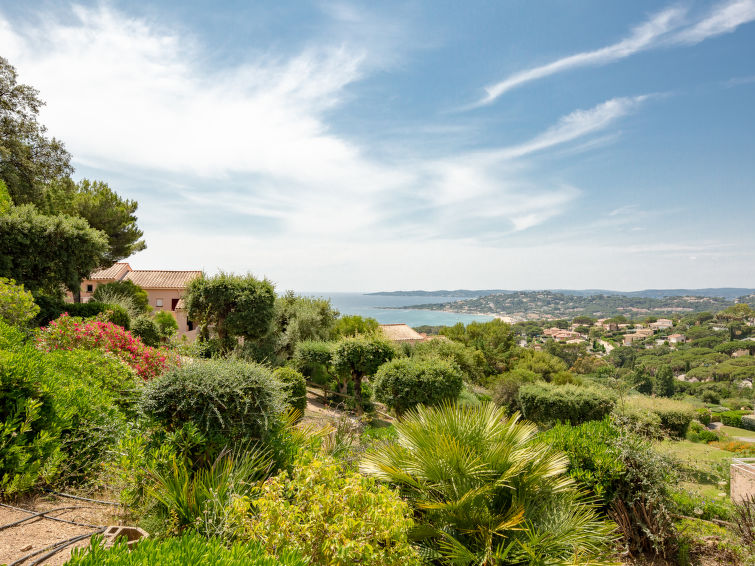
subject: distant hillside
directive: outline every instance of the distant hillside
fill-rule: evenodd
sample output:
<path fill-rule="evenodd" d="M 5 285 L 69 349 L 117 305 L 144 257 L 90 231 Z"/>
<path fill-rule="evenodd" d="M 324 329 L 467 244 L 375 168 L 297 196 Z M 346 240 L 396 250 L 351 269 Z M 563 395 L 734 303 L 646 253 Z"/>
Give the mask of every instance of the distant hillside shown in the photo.
<path fill-rule="evenodd" d="M 600 289 L 586 289 L 582 290 L 556 289 L 542 290 L 559 294 L 583 297 L 594 296 L 617 296 L 655 298 L 694 296 L 699 297 L 718 297 L 732 300 L 747 295 L 755 295 L 755 289 L 749 288 L 726 288 L 682 289 L 649 289 L 637 291 L 619 291 Z M 476 290 L 459 289 L 455 290 L 442 290 L 428 291 L 424 290 L 404 291 L 387 291 L 367 293 L 367 295 L 389 296 L 446 297 L 480 297 L 490 295 L 541 292 L 541 290 L 525 291 L 519 291 L 498 289 Z"/>
<path fill-rule="evenodd" d="M 365 295 L 380 296 L 401 296 L 434 297 L 476 297 L 488 295 L 513 293 L 516 291 L 506 290 L 497 290 L 493 289 L 485 290 L 470 290 L 461 289 L 457 290 L 443 290 L 427 291 L 423 290 L 405 291 L 386 291 L 367 293 Z"/>
<path fill-rule="evenodd" d="M 550 291 L 517 291 L 504 294 L 500 293 L 443 303 L 419 304 L 401 308 L 432 310 L 477 314 L 495 314 L 521 320 L 528 320 L 554 318 L 571 318 L 582 315 L 594 317 L 609 317 L 623 315 L 629 318 L 642 318 L 648 316 L 683 314 L 707 311 L 716 312 L 734 304 L 734 301 L 718 296 L 707 296 L 697 295 L 649 297 L 626 295 L 607 295 L 601 294 L 584 296 Z"/>

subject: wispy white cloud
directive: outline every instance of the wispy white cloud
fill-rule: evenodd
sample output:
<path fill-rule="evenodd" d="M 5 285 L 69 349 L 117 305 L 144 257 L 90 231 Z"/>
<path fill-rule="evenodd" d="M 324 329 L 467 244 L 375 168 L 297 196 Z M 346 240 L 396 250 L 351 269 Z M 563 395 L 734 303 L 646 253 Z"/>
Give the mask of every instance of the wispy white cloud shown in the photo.
<path fill-rule="evenodd" d="M 21 81 L 35 85 L 48 103 L 42 118 L 53 134 L 65 140 L 79 167 L 96 167 L 108 179 L 122 179 L 141 203 L 140 214 L 150 247 L 136 259 L 146 267 L 252 269 L 259 274 L 296 273 L 297 285 L 317 287 L 301 273 L 343 273 L 342 289 L 360 287 L 356 277 L 387 287 L 384 266 L 400 259 L 406 277 L 415 276 L 421 282 L 428 258 L 478 261 L 507 235 L 521 234 L 565 214 L 581 196 L 581 188 L 537 170 L 537 159 L 548 151 L 587 148 L 612 134 L 612 127 L 647 101 L 648 95 L 616 98 L 569 114 L 523 143 L 480 151 L 435 150 L 431 157 L 409 146 L 403 156 L 378 159 L 366 139 L 357 140 L 339 132 L 330 118 L 352 94 L 350 88 L 376 68 L 372 43 L 319 41 L 288 57 L 267 53 L 218 69 L 203 59 L 203 47 L 192 36 L 105 7 L 75 9 L 66 17 L 12 24 L 0 14 L 0 52 L 18 67 Z M 347 22 L 360 22 L 358 14 L 338 12 L 337 16 Z M 427 137 L 439 138 L 437 127 L 426 124 Z M 637 29 L 635 42 L 654 31 Z M 421 128 L 415 129 L 412 140 L 421 139 Z"/>
<path fill-rule="evenodd" d="M 742 25 L 755 20 L 755 0 L 734 0 L 716 5 L 704 18 L 677 33 L 670 39 L 671 43 L 692 45 L 703 41 L 709 38 L 732 32 Z"/>
<path fill-rule="evenodd" d="M 620 118 L 625 116 L 636 108 L 643 102 L 648 99 L 649 95 L 642 95 L 638 96 L 614 98 L 599 104 L 592 108 L 585 110 L 577 110 L 563 117 L 553 126 L 531 140 L 522 144 L 505 148 L 489 154 L 495 158 L 512 159 L 524 156 L 570 142 L 596 132 L 603 130 Z"/>
<path fill-rule="evenodd" d="M 577 53 L 546 64 L 515 73 L 505 79 L 485 88 L 485 95 L 473 107 L 490 104 L 507 92 L 524 84 L 556 74 L 577 68 L 603 65 L 629 57 L 637 53 L 662 46 L 677 45 L 692 45 L 716 36 L 732 32 L 742 25 L 755 20 L 755 0 L 731 0 L 717 4 L 709 13 L 690 22 L 686 8 L 676 6 L 665 9 L 653 15 L 646 21 L 633 29 L 629 35 L 618 42 L 595 50 Z"/>

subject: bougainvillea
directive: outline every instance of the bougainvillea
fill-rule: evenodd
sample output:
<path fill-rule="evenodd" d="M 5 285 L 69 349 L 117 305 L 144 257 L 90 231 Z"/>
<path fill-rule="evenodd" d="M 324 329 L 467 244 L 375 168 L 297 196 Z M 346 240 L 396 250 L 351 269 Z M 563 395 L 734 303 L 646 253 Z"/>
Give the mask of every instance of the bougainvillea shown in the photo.
<path fill-rule="evenodd" d="M 66 313 L 40 330 L 37 340 L 37 347 L 44 351 L 63 350 L 71 350 L 77 348 L 102 350 L 111 353 L 124 362 L 139 376 L 144 379 L 149 379 L 161 374 L 172 365 L 177 365 L 179 360 L 177 356 L 162 349 L 147 346 L 139 339 L 119 325 L 95 319 L 84 319 L 70 316 Z"/>

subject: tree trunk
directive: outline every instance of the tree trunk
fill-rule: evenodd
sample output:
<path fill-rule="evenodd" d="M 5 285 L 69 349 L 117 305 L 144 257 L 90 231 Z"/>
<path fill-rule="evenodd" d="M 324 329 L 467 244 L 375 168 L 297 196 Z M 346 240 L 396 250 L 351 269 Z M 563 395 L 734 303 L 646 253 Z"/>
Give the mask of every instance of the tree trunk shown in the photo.
<path fill-rule="evenodd" d="M 361 373 L 355 372 L 353 373 L 354 389 L 356 411 L 358 415 L 362 415 L 363 411 L 362 402 L 362 377 Z"/>

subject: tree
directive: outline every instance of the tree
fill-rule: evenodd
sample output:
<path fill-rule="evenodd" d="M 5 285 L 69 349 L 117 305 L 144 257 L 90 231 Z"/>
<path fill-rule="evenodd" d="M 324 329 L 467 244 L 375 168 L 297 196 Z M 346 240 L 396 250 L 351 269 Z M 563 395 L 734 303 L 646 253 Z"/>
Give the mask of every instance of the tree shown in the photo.
<path fill-rule="evenodd" d="M 135 213 L 138 205 L 135 201 L 120 198 L 105 182 L 84 180 L 76 184 L 70 177 L 73 169 L 70 163 L 71 157 L 60 141 L 47 138 L 45 127 L 37 122 L 39 110 L 44 103 L 39 99 L 37 90 L 27 85 L 18 85 L 16 71 L 4 58 L 0 57 L 0 181 L 5 181 L 11 199 L 16 205 L 33 204 L 40 212 L 50 215 L 66 214 L 86 219 L 90 226 L 107 234 L 109 247 L 102 259 L 103 265 L 109 265 L 145 248 L 142 231 L 137 228 Z"/>
<path fill-rule="evenodd" d="M 0 216 L 0 276 L 12 278 L 21 283 L 33 292 L 44 291 L 56 293 L 63 284 L 72 292 L 78 290 L 82 279 L 102 264 L 102 259 L 108 247 L 106 234 L 90 227 L 84 219 L 64 215 L 48 216 L 41 214 L 32 205 L 12 206 L 9 212 Z"/>
<path fill-rule="evenodd" d="M 40 308 L 34 302 L 32 294 L 24 289 L 23 285 L 16 285 L 15 280 L 0 277 L 0 320 L 12 326 L 22 326 L 35 317 L 39 312 Z"/>
<path fill-rule="evenodd" d="M 441 329 L 440 333 L 453 340 L 461 342 L 482 352 L 486 363 L 485 371 L 487 375 L 494 375 L 506 370 L 510 354 L 515 342 L 516 337 L 511 326 L 498 319 L 487 322 L 473 322 L 465 326 L 461 323 Z"/>
<path fill-rule="evenodd" d="M 293 291 L 287 291 L 284 295 L 276 298 L 273 319 L 267 334 L 257 342 L 245 344 L 245 352 L 257 361 L 271 362 L 276 365 L 282 365 L 293 357 L 297 344 L 304 341 L 313 340 L 326 340 L 331 334 L 333 326 L 339 313 L 331 307 L 330 299 L 317 298 L 295 295 Z"/>
<path fill-rule="evenodd" d="M 335 369 L 340 375 L 349 377 L 353 385 L 357 410 L 361 412 L 362 404 L 362 381 L 364 377 L 373 375 L 382 364 L 394 358 L 397 354 L 392 344 L 384 339 L 371 337 L 361 337 L 344 338 L 334 346 L 332 362 Z M 341 392 L 345 394 L 347 382 L 341 382 Z"/>
<path fill-rule="evenodd" d="M 342 316 L 336 320 L 334 325 L 331 330 L 331 338 L 336 339 L 343 337 L 352 337 L 360 334 L 364 335 L 373 334 L 377 331 L 379 326 L 376 319 L 368 317 L 363 317 L 359 315 Z"/>
<path fill-rule="evenodd" d="M 241 276 L 222 272 L 216 276 L 196 278 L 188 286 L 185 297 L 188 318 L 199 325 L 204 336 L 208 336 L 211 326 L 217 336 L 221 352 L 227 352 L 237 346 L 238 338 L 249 340 L 257 340 L 267 333 L 274 315 L 275 297 L 274 286 L 267 280 L 258 280 L 250 274 Z"/>
<path fill-rule="evenodd" d="M 70 164 L 71 157 L 59 140 L 47 137 L 45 127 L 37 122 L 39 111 L 43 104 L 38 95 L 38 91 L 30 86 L 17 83 L 17 72 L 4 57 L 0 57 L 0 180 L 4 181 L 15 204 L 36 204 L 42 201 L 46 185 L 54 180 L 70 175 L 73 170 Z"/>
<path fill-rule="evenodd" d="M 655 395 L 663 397 L 669 397 L 673 396 L 675 387 L 673 372 L 669 365 L 662 365 L 659 369 L 655 377 L 655 380 L 653 386 L 653 391 Z"/>

